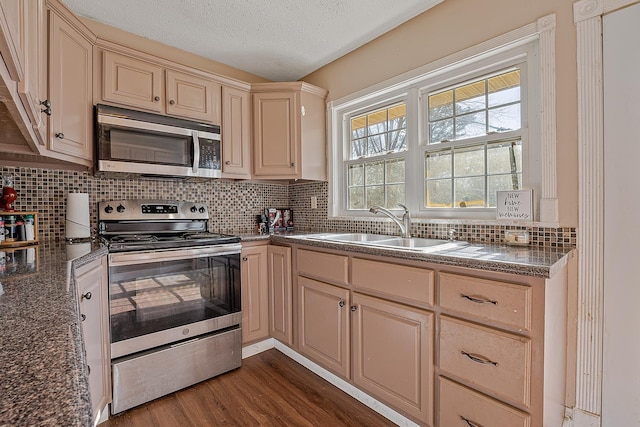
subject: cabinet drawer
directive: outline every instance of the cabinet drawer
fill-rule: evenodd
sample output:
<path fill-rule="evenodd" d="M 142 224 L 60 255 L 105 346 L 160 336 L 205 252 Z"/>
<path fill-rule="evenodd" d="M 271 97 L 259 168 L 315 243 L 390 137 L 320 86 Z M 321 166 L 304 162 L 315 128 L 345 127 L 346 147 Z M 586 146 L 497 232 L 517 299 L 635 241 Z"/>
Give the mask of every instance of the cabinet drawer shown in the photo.
<path fill-rule="evenodd" d="M 458 384 L 441 377 L 439 381 L 439 405 L 440 427 L 494 426 L 525 427 L 530 427 L 530 415 L 515 409 Z"/>
<path fill-rule="evenodd" d="M 456 319 L 442 316 L 440 324 L 440 338 L 439 365 L 440 369 L 493 392 L 503 398 L 526 406 L 530 406 L 531 362 L 531 343 L 530 339 L 479 326 Z"/>
<path fill-rule="evenodd" d="M 301 249 L 297 249 L 297 273 L 303 274 L 327 281 L 332 283 L 346 285 L 348 284 L 348 258 L 345 256 L 307 250 Z"/>
<path fill-rule="evenodd" d="M 531 287 L 470 277 L 456 274 L 440 273 L 439 296 L 442 308 L 450 309 L 475 316 L 481 319 L 497 321 L 524 330 L 529 331 L 531 327 Z"/>
<path fill-rule="evenodd" d="M 372 290 L 393 297 L 398 297 L 409 302 L 415 302 L 433 305 L 434 285 L 434 271 L 420 268 L 354 258 L 352 262 L 352 282 L 355 288 Z"/>

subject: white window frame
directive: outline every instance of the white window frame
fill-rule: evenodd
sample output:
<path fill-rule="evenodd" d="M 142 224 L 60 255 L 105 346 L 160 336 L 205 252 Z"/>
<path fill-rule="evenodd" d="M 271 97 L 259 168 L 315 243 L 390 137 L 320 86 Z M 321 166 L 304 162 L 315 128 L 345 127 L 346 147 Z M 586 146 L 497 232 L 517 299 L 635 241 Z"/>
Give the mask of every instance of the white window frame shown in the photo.
<path fill-rule="evenodd" d="M 470 219 L 495 222 L 495 208 L 481 208 L 423 209 L 424 165 L 422 147 L 426 141 L 427 130 L 422 97 L 435 88 L 448 86 L 506 68 L 511 64 L 524 61 L 527 82 L 523 84 L 527 115 L 523 119 L 523 127 L 527 123 L 528 132 L 523 133 L 523 188 L 532 188 L 534 192 L 535 221 L 551 225 L 557 224 L 558 219 L 556 194 L 555 141 L 555 15 L 549 15 L 533 23 L 410 72 L 334 101 L 328 104 L 328 124 L 329 190 L 328 217 L 334 219 L 372 218 L 367 211 L 348 211 L 346 203 L 346 183 L 345 152 L 350 130 L 348 118 L 403 99 L 407 104 L 407 146 L 410 158 L 421 158 L 406 166 L 406 202 L 414 218 L 428 220 L 466 220 Z"/>

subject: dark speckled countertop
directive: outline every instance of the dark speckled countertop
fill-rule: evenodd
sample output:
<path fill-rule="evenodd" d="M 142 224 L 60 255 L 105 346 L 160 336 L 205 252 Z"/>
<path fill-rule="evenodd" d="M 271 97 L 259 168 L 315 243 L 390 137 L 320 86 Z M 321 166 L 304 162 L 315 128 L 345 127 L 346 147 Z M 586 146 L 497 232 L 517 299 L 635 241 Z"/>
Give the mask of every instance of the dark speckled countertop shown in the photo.
<path fill-rule="evenodd" d="M 4 292 L 0 297 L 0 426 L 89 426 L 93 425 L 76 287 L 71 272 L 73 268 L 83 265 L 107 253 L 106 249 L 97 244 L 83 245 L 67 245 L 63 242 L 42 242 L 37 246 L 15 252 L 5 250 L 4 264 L 0 261 L 0 279 Z M 283 244 L 298 244 L 398 258 L 409 259 L 538 277 L 551 277 L 574 255 L 574 250 L 564 249 L 477 244 L 449 247 L 441 251 L 426 253 L 378 248 L 349 244 L 309 240 L 306 233 L 297 232 L 271 235 L 241 234 L 242 242 L 265 241 Z"/>
<path fill-rule="evenodd" d="M 42 242 L 36 246 L 15 251 L 3 248 L 4 263 L 0 262 L 0 280 L 3 290 L 0 300 L 0 426 L 93 426 L 84 351 L 75 284 L 70 277 L 71 265 L 77 267 L 105 254 L 107 250 L 97 245 L 67 245 L 63 242 Z"/>

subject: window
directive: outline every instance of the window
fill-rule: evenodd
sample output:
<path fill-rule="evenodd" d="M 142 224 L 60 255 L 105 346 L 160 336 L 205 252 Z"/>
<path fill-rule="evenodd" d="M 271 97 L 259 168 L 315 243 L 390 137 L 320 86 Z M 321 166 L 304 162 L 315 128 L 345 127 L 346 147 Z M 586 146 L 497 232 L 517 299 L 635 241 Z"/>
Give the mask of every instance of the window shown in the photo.
<path fill-rule="evenodd" d="M 423 208 L 496 208 L 496 191 L 522 189 L 522 156 L 523 110 L 521 95 L 521 71 L 516 68 L 462 83 L 446 89 L 427 93 L 426 100 L 428 139 L 424 147 L 424 167 L 425 175 Z"/>
<path fill-rule="evenodd" d="M 374 205 L 378 205 L 394 208 L 400 203 L 405 203 L 405 154 L 407 150 L 406 139 L 406 103 L 401 103 L 356 116 L 350 119 L 349 157 L 345 163 L 347 170 L 347 205 L 349 210 L 362 210 Z"/>
<path fill-rule="evenodd" d="M 334 217 L 368 217 L 372 204 L 400 210 L 398 203 L 406 204 L 415 219 L 468 219 L 495 220 L 496 192 L 502 190 L 534 189 L 534 205 L 543 197 L 542 178 L 554 180 L 555 168 L 543 168 L 541 162 L 554 152 L 555 134 L 548 130 L 543 134 L 542 125 L 555 123 L 540 107 L 553 108 L 554 92 L 541 93 L 541 81 L 552 82 L 553 62 L 543 63 L 537 26 L 531 25 L 525 28 L 531 35 L 522 38 L 523 32 L 513 31 L 511 42 L 505 42 L 506 37 L 489 41 L 424 66 L 420 69 L 379 84 L 372 88 L 330 103 L 330 157 L 329 216 Z"/>

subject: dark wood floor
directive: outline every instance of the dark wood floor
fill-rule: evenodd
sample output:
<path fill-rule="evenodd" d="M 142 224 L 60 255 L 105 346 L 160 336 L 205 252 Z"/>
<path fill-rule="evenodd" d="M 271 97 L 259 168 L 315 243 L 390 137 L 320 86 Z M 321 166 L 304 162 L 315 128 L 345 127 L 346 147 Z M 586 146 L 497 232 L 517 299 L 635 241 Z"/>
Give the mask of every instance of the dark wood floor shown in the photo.
<path fill-rule="evenodd" d="M 391 422 L 370 409 L 278 351 L 273 349 L 243 360 L 241 368 L 164 397 L 114 417 L 99 426 L 143 427 L 232 426 L 394 426 Z"/>

